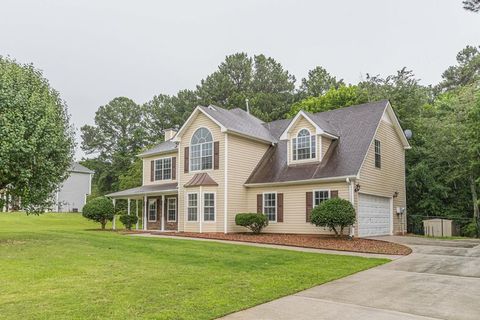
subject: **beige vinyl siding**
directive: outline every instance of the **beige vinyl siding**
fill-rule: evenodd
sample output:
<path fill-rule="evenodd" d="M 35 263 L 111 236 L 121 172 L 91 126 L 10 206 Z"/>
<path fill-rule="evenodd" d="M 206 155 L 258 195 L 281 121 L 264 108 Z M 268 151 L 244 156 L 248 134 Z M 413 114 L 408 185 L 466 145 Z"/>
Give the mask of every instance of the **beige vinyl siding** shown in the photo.
<path fill-rule="evenodd" d="M 264 232 L 279 233 L 292 233 L 315 234 L 330 234 L 331 232 L 327 229 L 317 227 L 310 223 L 306 222 L 306 193 L 316 190 L 338 190 L 339 197 L 345 199 L 349 200 L 349 189 L 346 182 L 337 182 L 333 183 L 320 183 L 304 185 L 295 185 L 268 187 L 257 187 L 248 189 L 248 208 L 249 212 L 256 212 L 257 204 L 257 194 L 261 194 L 265 192 L 272 192 L 283 193 L 284 199 L 284 222 L 278 223 L 270 223 Z M 243 228 L 238 228 L 237 231 L 247 231 Z"/>
<path fill-rule="evenodd" d="M 196 232 L 200 232 L 200 222 L 190 222 L 186 221 L 186 210 L 187 192 L 200 192 L 200 187 L 184 188 L 184 185 L 197 173 L 206 172 L 218 185 L 218 187 L 202 187 L 202 192 L 216 192 L 216 223 L 206 222 L 202 223 L 202 232 L 223 232 L 224 226 L 223 218 L 224 214 L 224 171 L 225 165 L 224 161 L 225 157 L 225 134 L 221 132 L 220 127 L 200 111 L 197 116 L 186 129 L 181 137 L 179 145 L 179 160 L 177 160 L 178 174 L 178 185 L 179 201 L 178 205 L 179 221 L 179 231 Z M 190 171 L 189 173 L 184 173 L 184 148 L 190 145 L 191 138 L 195 131 L 202 126 L 210 130 L 214 142 L 219 140 L 219 169 L 215 170 Z M 198 214 L 202 216 L 203 197 L 199 196 L 199 209 Z"/>
<path fill-rule="evenodd" d="M 370 146 L 364 163 L 360 171 L 360 179 L 358 183 L 361 185 L 360 193 L 368 194 L 386 197 L 392 197 L 395 192 L 398 192 L 398 197 L 393 198 L 393 232 L 398 233 L 406 229 L 406 214 L 401 221 L 396 213 L 396 207 L 406 207 L 405 167 L 405 150 L 401 141 L 392 124 L 382 120 L 379 125 L 375 138 L 379 140 L 381 144 L 381 169 L 375 167 L 375 148 L 373 140 Z M 358 192 L 355 195 L 355 203 L 358 209 Z"/>
<path fill-rule="evenodd" d="M 332 140 L 326 137 L 321 137 L 321 158 L 322 160 L 324 156 L 328 150 L 332 142 Z"/>
<path fill-rule="evenodd" d="M 304 129 L 308 129 L 312 135 L 316 135 L 316 130 L 314 126 L 307 120 L 302 116 L 297 119 L 297 121 L 291 128 L 287 135 L 288 139 L 287 153 L 290 165 L 292 164 L 318 161 L 318 158 L 322 141 L 322 137 L 317 135 L 316 142 L 316 159 L 305 160 L 301 161 L 293 161 L 292 142 L 292 138 L 295 138 L 300 130 Z"/>
<path fill-rule="evenodd" d="M 229 134 L 228 137 L 228 225 L 227 232 L 244 231 L 235 226 L 235 216 L 237 213 L 248 212 L 247 197 L 247 189 L 244 184 L 259 162 L 267 150 L 269 145 Z"/>
<path fill-rule="evenodd" d="M 172 183 L 176 181 L 171 179 L 167 180 L 163 180 L 151 181 L 151 161 L 156 159 L 172 157 L 177 157 L 177 177 L 178 175 L 178 163 L 179 161 L 178 156 L 178 152 L 176 151 L 170 153 L 152 156 L 144 158 L 143 159 L 143 185 L 155 185 L 168 183 Z"/>

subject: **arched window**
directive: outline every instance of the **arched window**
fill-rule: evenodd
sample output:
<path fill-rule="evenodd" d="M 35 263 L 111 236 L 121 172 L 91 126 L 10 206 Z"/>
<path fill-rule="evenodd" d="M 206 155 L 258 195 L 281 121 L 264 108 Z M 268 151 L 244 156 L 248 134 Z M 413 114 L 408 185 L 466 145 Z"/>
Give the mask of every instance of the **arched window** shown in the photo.
<path fill-rule="evenodd" d="M 302 129 L 298 132 L 297 137 L 292 139 L 293 160 L 300 160 L 311 159 L 316 158 L 316 135 L 311 135 L 308 129 Z"/>
<path fill-rule="evenodd" d="M 213 139 L 211 134 L 209 130 L 205 128 L 200 128 L 196 130 L 191 139 L 190 148 L 190 170 L 192 171 L 212 169 L 213 163 Z"/>

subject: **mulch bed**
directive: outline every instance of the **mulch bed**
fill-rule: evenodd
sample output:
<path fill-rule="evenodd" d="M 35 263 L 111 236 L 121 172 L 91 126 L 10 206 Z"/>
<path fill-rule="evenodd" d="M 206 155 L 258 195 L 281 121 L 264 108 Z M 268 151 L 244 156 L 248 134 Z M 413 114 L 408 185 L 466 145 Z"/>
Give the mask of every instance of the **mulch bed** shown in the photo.
<path fill-rule="evenodd" d="M 410 248 L 399 244 L 378 240 L 355 238 L 352 240 L 345 238 L 337 238 L 329 236 L 319 235 L 278 234 L 264 233 L 257 235 L 249 233 L 231 233 L 227 234 L 221 233 L 201 233 L 178 232 L 174 233 L 158 233 L 163 235 L 185 237 L 213 239 L 257 243 L 281 245 L 320 249 L 370 253 L 396 255 L 407 255 L 412 252 Z"/>

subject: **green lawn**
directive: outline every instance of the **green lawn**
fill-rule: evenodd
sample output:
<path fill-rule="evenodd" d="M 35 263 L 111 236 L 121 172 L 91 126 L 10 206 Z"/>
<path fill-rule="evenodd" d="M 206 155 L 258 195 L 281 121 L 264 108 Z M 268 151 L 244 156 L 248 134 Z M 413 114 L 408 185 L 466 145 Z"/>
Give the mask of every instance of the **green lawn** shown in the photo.
<path fill-rule="evenodd" d="M 274 299 L 384 263 L 388 260 L 318 254 L 189 240 L 148 238 L 126 236 L 113 232 L 104 232 L 92 230 L 96 225 L 85 220 L 78 214 L 46 214 L 39 216 L 27 216 L 23 214 L 0 213 L 0 319 L 211 319 Z"/>

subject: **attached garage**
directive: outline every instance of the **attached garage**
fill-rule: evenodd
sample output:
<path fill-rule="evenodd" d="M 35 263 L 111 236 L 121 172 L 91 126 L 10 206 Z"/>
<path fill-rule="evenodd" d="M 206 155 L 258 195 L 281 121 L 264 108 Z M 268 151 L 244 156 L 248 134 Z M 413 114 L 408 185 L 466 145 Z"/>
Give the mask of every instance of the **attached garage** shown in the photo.
<path fill-rule="evenodd" d="M 390 198 L 371 195 L 363 194 L 359 194 L 358 213 L 358 236 L 363 237 L 385 235 L 390 235 L 392 226 L 392 215 L 391 200 Z"/>

